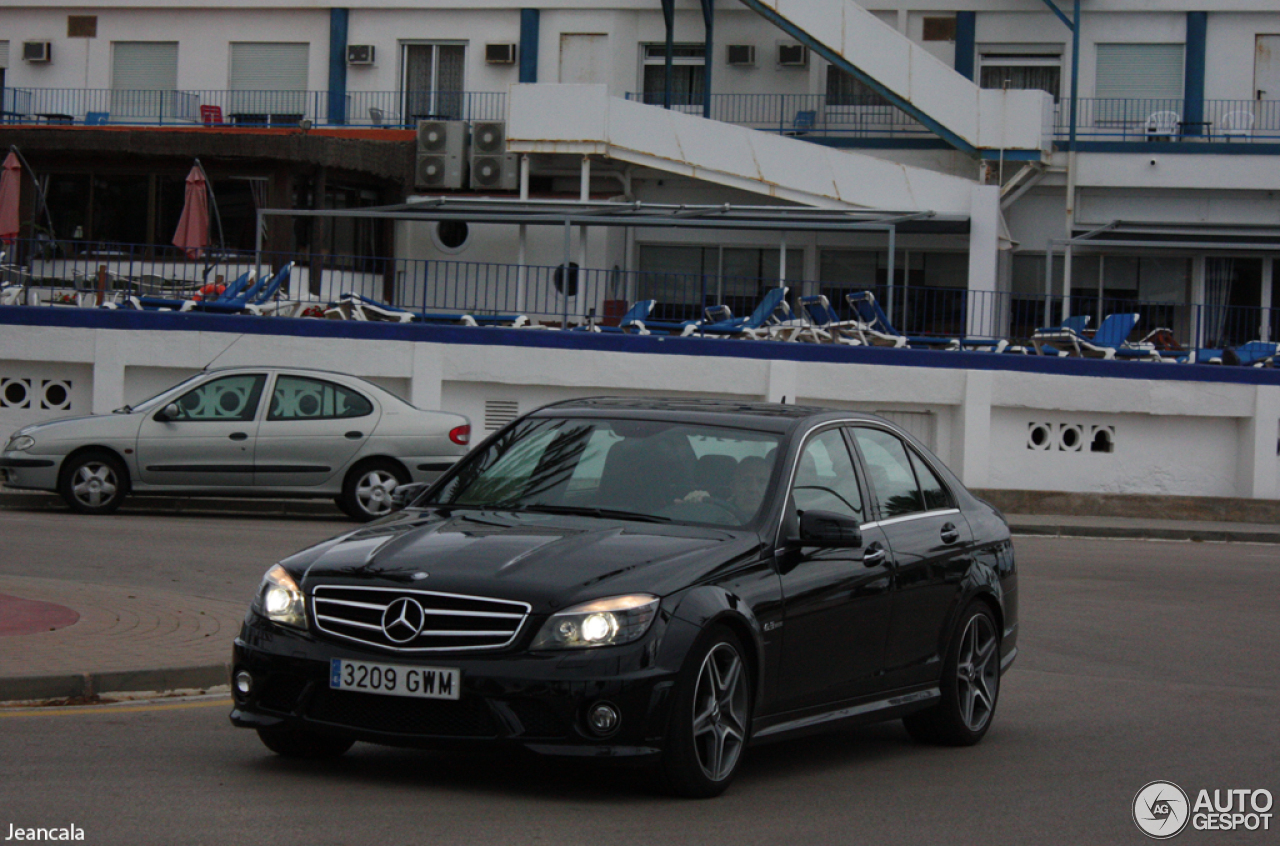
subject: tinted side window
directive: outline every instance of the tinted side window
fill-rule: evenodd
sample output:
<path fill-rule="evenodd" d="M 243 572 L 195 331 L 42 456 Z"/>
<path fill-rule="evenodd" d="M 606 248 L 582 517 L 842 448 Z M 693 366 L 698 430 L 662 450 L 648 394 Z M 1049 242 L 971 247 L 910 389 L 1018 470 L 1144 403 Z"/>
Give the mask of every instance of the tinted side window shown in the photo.
<path fill-rule="evenodd" d="M 281 376 L 277 379 L 267 420 L 333 419 L 363 417 L 373 412 L 372 403 L 359 393 L 327 381 L 289 376 Z"/>
<path fill-rule="evenodd" d="M 814 436 L 802 450 L 793 488 L 793 497 L 798 514 L 811 509 L 828 511 L 864 520 L 864 510 L 853 462 L 840 430 L 831 429 Z"/>
<path fill-rule="evenodd" d="M 942 482 L 914 450 L 909 450 L 910 459 L 923 494 L 924 506 L 926 510 L 949 508 L 953 506 L 952 500 Z"/>
<path fill-rule="evenodd" d="M 181 396 L 176 402 L 180 414 L 174 419 L 184 421 L 222 421 L 241 422 L 254 420 L 266 376 L 262 374 L 250 374 L 224 377 L 207 382 Z"/>
<path fill-rule="evenodd" d="M 900 439 L 882 430 L 858 427 L 853 430 L 856 442 L 863 456 L 871 484 L 878 497 L 884 517 L 892 517 L 924 511 L 925 507 L 906 447 Z"/>

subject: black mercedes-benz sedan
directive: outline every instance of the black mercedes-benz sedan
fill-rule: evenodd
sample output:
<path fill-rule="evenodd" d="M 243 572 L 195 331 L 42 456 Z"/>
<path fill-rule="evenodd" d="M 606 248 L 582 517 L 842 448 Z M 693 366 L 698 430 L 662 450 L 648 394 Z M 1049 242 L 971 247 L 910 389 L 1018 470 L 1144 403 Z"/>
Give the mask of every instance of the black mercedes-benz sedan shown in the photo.
<path fill-rule="evenodd" d="M 267 747 L 283 756 L 339 756 L 357 740 L 405 747 L 511 743 L 545 754 L 624 758 L 652 762 L 676 794 L 714 796 L 729 786 L 748 744 L 838 725 L 900 718 L 918 740 L 953 745 L 976 744 L 992 725 L 1002 675 L 1016 656 L 1017 611 L 1015 555 L 1004 518 L 970 493 L 914 436 L 876 416 L 796 406 L 707 401 L 605 398 L 562 402 L 535 411 L 492 435 L 431 486 L 414 492 L 404 511 L 286 558 L 268 571 L 234 646 L 232 722 L 256 730 Z"/>

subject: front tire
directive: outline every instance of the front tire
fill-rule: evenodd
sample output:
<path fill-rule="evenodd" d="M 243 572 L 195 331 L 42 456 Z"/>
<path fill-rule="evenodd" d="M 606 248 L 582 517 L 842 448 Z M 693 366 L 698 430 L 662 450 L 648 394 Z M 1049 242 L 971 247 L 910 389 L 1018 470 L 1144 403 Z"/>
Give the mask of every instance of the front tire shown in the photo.
<path fill-rule="evenodd" d="M 997 705 L 1000 680 L 1000 638 L 998 626 L 990 610 L 983 603 L 975 602 L 970 605 L 960 617 L 943 671 L 940 701 L 931 708 L 906 716 L 903 721 L 909 733 L 918 741 L 951 746 L 966 746 L 978 743 L 990 727 Z"/>
<path fill-rule="evenodd" d="M 73 511 L 84 514 L 108 514 L 118 510 L 129 490 L 129 476 L 124 464 L 112 454 L 101 451 L 81 453 L 71 458 L 63 468 L 59 481 L 59 494 Z"/>
<path fill-rule="evenodd" d="M 315 760 L 331 759 L 342 756 L 355 742 L 353 738 L 336 735 L 329 735 L 302 729 L 284 728 L 276 728 L 257 729 L 260 739 L 266 747 L 282 757 Z"/>
<path fill-rule="evenodd" d="M 662 765 L 668 787 L 677 795 L 692 798 L 710 798 L 723 793 L 736 773 L 748 738 L 752 708 L 752 692 L 750 672 L 740 640 L 728 629 L 717 627 L 707 632 L 687 657 L 678 680 L 673 712 L 670 719 Z"/>
<path fill-rule="evenodd" d="M 338 506 L 351 518 L 360 522 L 366 522 L 390 514 L 394 509 L 391 499 L 391 494 L 397 486 L 411 481 L 408 473 L 397 463 L 388 460 L 380 459 L 362 463 L 349 472 L 344 482 L 342 495 L 338 499 Z"/>

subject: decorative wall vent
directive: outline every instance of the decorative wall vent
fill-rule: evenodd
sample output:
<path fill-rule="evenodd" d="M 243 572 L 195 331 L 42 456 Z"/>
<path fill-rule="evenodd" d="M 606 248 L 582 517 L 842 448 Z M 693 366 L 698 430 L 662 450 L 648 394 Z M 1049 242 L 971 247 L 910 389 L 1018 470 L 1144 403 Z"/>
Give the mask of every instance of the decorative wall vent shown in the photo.
<path fill-rule="evenodd" d="M 495 431 L 516 419 L 519 415 L 518 402 L 503 400 L 486 400 L 484 406 L 485 431 Z"/>
<path fill-rule="evenodd" d="M 1112 453 L 1115 447 L 1115 427 L 1107 425 L 1090 425 L 1074 423 L 1054 423 L 1033 421 L 1028 424 L 1027 449 L 1035 451 L 1046 451 Z"/>
<path fill-rule="evenodd" d="M 71 380 L 18 378 L 0 378 L 0 408 L 66 411 L 71 410 L 71 389 L 72 385 Z"/>

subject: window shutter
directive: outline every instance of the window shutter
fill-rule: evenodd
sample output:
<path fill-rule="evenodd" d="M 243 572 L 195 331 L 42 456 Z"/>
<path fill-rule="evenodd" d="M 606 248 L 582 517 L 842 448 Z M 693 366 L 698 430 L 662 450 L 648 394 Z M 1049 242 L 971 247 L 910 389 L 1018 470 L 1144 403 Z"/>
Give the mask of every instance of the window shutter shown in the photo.
<path fill-rule="evenodd" d="M 254 43 L 240 42 L 231 44 L 231 66 L 230 89 L 237 91 L 303 91 L 307 90 L 308 54 L 309 45 L 305 43 Z"/>
<path fill-rule="evenodd" d="M 113 42 L 112 88 L 117 91 L 142 90 L 173 91 L 177 86 L 178 42 Z"/>
<path fill-rule="evenodd" d="M 1182 99 L 1184 90 L 1183 61 L 1185 52 L 1183 44 L 1097 44 L 1097 76 L 1095 96 L 1100 99 Z"/>
<path fill-rule="evenodd" d="M 0 69 L 7 69 L 9 65 L 9 41 L 0 41 Z"/>

